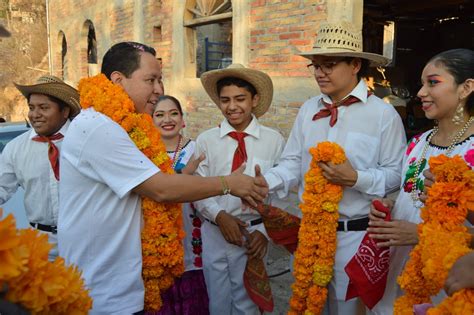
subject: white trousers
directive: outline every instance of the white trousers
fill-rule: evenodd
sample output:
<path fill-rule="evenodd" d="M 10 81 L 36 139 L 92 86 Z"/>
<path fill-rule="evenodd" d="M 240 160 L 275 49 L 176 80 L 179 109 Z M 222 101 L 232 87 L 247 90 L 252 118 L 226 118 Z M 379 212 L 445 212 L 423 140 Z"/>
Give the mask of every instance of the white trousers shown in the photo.
<path fill-rule="evenodd" d="M 48 242 L 53 246 L 50 251 L 48 255 L 48 260 L 52 262 L 58 257 L 58 249 L 57 234 L 52 234 L 54 233 L 38 230 L 37 231 L 41 234 L 46 234 L 48 237 Z"/>
<path fill-rule="evenodd" d="M 227 242 L 222 235 L 218 226 L 205 221 L 201 227 L 203 247 L 203 268 L 209 299 L 209 309 L 211 315 L 260 315 L 257 305 L 249 297 L 243 283 L 243 275 L 247 261 L 246 248 L 234 245 Z M 256 230 L 249 227 L 249 232 Z"/>

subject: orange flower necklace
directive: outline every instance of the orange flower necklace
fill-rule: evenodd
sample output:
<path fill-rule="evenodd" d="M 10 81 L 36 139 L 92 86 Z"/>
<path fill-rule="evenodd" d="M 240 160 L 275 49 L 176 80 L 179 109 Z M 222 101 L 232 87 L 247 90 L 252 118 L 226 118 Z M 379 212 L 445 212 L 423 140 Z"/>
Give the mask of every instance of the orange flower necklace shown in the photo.
<path fill-rule="evenodd" d="M 459 155 L 450 158 L 444 155 L 430 158 L 429 165 L 436 179 L 435 183 L 428 192 L 428 198 L 420 213 L 424 223 L 418 225 L 419 242 L 411 252 L 410 257 L 402 274 L 398 279 L 401 288 L 405 291 L 405 295 L 397 299 L 394 306 L 394 315 L 413 314 L 413 304 L 430 303 L 430 297 L 436 294 L 442 289 L 450 269 L 458 258 L 470 252 L 469 245 L 471 237 L 464 223 L 469 209 L 474 209 L 474 173 Z M 464 289 L 447 298 L 437 307 L 428 310 L 427 315 L 444 314 L 474 314 L 474 289 Z"/>
<path fill-rule="evenodd" d="M 160 294 L 172 285 L 175 277 L 180 276 L 184 270 L 183 256 L 184 252 L 181 241 L 185 235 L 182 227 L 181 204 L 159 203 L 151 199 L 142 197 L 142 211 L 145 223 L 142 232 L 142 251 L 143 259 L 142 274 L 145 286 L 145 310 L 156 311 L 161 308 L 162 303 Z M 79 89 L 81 100 L 81 105 L 84 109 L 91 107 L 96 111 L 108 116 L 125 129 L 136 146 L 163 172 L 169 174 L 173 174 L 172 162 L 168 156 L 164 145 L 161 141 L 159 132 L 154 125 L 150 115 L 137 113 L 132 101 L 121 87 L 112 83 L 102 74 L 93 77 L 82 79 L 79 84 Z"/>
<path fill-rule="evenodd" d="M 304 201 L 300 205 L 303 215 L 298 236 L 298 245 L 295 255 L 294 271 L 295 281 L 292 286 L 293 295 L 290 301 L 290 309 L 289 314 L 321 314 L 327 297 L 327 286 L 333 275 L 333 267 L 337 244 L 336 235 L 338 216 L 338 205 L 343 195 L 343 190 L 341 186 L 329 183 L 322 174 L 322 169 L 318 166 L 318 162 L 331 162 L 335 164 L 341 164 L 346 160 L 345 153 L 339 145 L 329 142 L 320 142 L 316 148 L 309 149 L 312 159 L 309 170 L 305 175 L 305 189 L 302 197 Z"/>
<path fill-rule="evenodd" d="M 86 315 L 93 305 L 80 273 L 76 267 L 70 266 L 66 267 L 64 261 L 61 257 L 57 257 L 54 262 L 48 262 L 48 254 L 53 245 L 48 243 L 48 238 L 46 234 L 40 234 L 37 230 L 29 229 L 16 230 L 15 221 L 11 213 L 4 219 L 0 221 L 0 296 L 6 291 L 4 298 L 8 301 L 22 306 L 32 314 L 82 314 Z M 3 212 L 0 208 L 0 218 Z"/>

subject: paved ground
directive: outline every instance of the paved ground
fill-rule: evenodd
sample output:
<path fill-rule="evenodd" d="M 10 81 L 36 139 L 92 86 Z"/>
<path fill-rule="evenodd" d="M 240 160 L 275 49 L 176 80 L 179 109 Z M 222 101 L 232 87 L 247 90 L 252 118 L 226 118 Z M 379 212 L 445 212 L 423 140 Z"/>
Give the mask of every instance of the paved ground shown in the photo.
<path fill-rule="evenodd" d="M 290 256 L 284 248 L 270 244 L 269 250 L 269 254 L 267 262 L 267 272 L 271 278 L 270 280 L 275 306 L 273 313 L 264 313 L 267 314 L 286 314 L 289 306 L 289 300 L 291 296 L 291 285 L 294 279 L 292 275 L 289 271 L 289 260 Z M 272 275 L 276 275 L 273 278 Z M 284 274 L 277 275 L 281 273 Z"/>

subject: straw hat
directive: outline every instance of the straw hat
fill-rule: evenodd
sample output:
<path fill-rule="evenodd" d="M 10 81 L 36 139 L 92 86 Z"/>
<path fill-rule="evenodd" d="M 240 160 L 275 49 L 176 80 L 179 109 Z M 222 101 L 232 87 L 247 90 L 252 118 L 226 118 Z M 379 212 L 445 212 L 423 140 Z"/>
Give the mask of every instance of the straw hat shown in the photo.
<path fill-rule="evenodd" d="M 32 94 L 42 94 L 52 96 L 61 100 L 65 102 L 70 108 L 70 112 L 69 117 L 74 117 L 80 112 L 81 108 L 80 103 L 80 99 L 78 91 L 57 77 L 50 75 L 45 75 L 40 77 L 34 85 L 21 85 L 14 83 L 17 89 L 27 98 Z"/>
<path fill-rule="evenodd" d="M 362 50 L 363 46 L 362 31 L 357 29 L 351 22 L 344 22 L 330 23 L 323 23 L 321 24 L 317 33 L 316 41 L 311 51 L 305 52 L 301 52 L 300 55 L 309 59 L 317 55 L 330 56 L 352 57 L 356 57 L 369 60 L 371 66 L 381 66 L 386 65 L 389 61 L 389 59 L 379 54 L 364 52 Z"/>
<path fill-rule="evenodd" d="M 0 37 L 10 37 L 11 34 L 10 33 L 3 25 L 0 25 Z"/>
<path fill-rule="evenodd" d="M 271 104 L 273 96 L 273 84 L 271 78 L 266 74 L 258 70 L 247 68 L 240 64 L 231 64 L 227 69 L 219 69 L 206 72 L 201 75 L 201 81 L 205 90 L 211 99 L 217 104 L 220 102 L 217 90 L 217 82 L 222 79 L 228 77 L 235 77 L 246 81 L 254 86 L 259 96 L 259 103 L 253 108 L 252 112 L 256 117 L 260 117 L 267 111 Z"/>

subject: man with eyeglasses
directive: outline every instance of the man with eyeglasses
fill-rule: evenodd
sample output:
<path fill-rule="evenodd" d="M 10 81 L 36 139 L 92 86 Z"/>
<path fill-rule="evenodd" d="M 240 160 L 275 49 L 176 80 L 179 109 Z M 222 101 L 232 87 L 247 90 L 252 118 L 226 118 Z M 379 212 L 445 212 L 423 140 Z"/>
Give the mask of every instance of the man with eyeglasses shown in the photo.
<path fill-rule="evenodd" d="M 328 298 L 325 309 L 325 314 L 342 314 L 347 315 L 365 313 L 364 307 L 356 297 L 345 302 L 349 283 L 349 278 L 344 268 L 357 251 L 368 225 L 368 215 L 372 200 L 397 189 L 400 181 L 403 152 L 406 141 L 402 122 L 394 108 L 369 92 L 365 83 L 361 78 L 367 67 L 386 64 L 388 60 L 382 56 L 362 51 L 362 33 L 351 24 L 346 22 L 321 24 L 313 50 L 300 54 L 312 61 L 308 66 L 320 88 L 321 94 L 306 101 L 300 109 L 279 164 L 264 175 L 271 193 L 281 198 L 286 197 L 292 187 L 298 185 L 300 202 L 304 188 L 304 177 L 310 167 L 311 157 L 309 149 L 324 141 L 336 142 L 343 147 L 348 159 L 344 164 L 320 163 L 323 174 L 330 182 L 344 187 L 343 198 L 339 204 L 339 219 L 337 233 L 337 247 L 332 280 L 328 287 Z"/>

